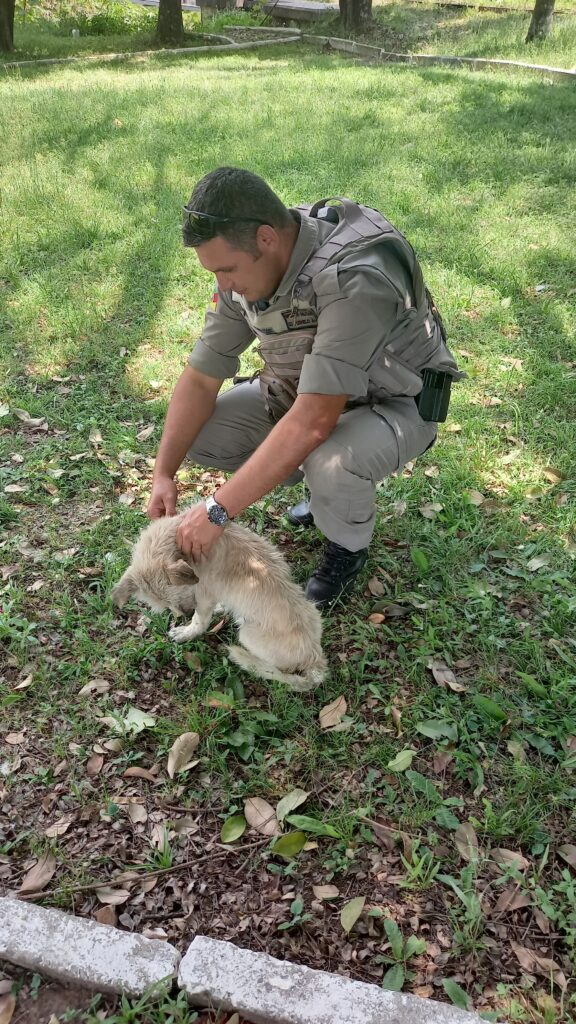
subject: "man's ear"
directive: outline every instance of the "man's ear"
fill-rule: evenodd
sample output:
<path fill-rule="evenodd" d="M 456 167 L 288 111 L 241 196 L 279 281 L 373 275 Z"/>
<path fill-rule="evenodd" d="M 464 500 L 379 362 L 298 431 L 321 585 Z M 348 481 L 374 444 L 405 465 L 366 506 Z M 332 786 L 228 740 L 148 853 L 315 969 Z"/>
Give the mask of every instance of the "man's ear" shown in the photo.
<path fill-rule="evenodd" d="M 168 566 L 167 569 L 170 581 L 174 585 L 191 585 L 198 582 L 198 578 L 194 570 L 190 564 L 183 559 L 180 559 Z"/>
<path fill-rule="evenodd" d="M 113 589 L 112 594 L 112 600 L 115 605 L 120 608 L 124 606 L 137 589 L 136 583 L 129 568 L 123 575 Z"/>

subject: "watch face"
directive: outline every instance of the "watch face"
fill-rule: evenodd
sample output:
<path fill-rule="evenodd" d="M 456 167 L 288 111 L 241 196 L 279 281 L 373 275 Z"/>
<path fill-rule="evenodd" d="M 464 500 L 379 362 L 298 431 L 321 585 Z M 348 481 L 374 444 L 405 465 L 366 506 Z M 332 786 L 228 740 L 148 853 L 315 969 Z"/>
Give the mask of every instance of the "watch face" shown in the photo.
<path fill-rule="evenodd" d="M 224 526 L 228 520 L 228 516 L 225 510 L 222 506 L 215 502 L 207 510 L 208 517 L 209 521 L 215 525 Z"/>

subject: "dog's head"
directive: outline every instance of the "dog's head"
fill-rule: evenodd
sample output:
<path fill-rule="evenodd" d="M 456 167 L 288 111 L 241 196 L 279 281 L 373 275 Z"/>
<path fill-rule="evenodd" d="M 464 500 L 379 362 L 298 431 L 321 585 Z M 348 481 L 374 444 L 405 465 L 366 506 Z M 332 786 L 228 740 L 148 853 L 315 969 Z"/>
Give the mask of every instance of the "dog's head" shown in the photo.
<path fill-rule="evenodd" d="M 122 607 L 132 598 L 149 606 L 153 611 L 160 612 L 168 608 L 176 615 L 189 615 L 196 609 L 195 585 L 198 581 L 198 577 L 192 565 L 184 557 L 175 542 L 176 522 L 173 518 L 154 521 L 142 534 L 134 548 L 130 565 L 112 591 L 112 600 L 116 606 Z"/>

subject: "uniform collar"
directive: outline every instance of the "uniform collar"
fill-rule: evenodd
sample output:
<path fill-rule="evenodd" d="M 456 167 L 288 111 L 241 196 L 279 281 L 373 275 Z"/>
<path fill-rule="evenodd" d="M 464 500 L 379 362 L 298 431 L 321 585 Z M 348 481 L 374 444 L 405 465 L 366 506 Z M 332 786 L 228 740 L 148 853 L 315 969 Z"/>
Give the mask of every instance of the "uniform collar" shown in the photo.
<path fill-rule="evenodd" d="M 311 256 L 318 248 L 325 238 L 334 228 L 333 224 L 326 224 L 299 211 L 290 210 L 293 216 L 298 217 L 300 221 L 299 232 L 288 267 L 273 296 L 270 300 L 270 305 L 274 304 L 278 297 L 290 293 L 299 274 Z M 325 227 L 330 229 L 325 231 Z"/>

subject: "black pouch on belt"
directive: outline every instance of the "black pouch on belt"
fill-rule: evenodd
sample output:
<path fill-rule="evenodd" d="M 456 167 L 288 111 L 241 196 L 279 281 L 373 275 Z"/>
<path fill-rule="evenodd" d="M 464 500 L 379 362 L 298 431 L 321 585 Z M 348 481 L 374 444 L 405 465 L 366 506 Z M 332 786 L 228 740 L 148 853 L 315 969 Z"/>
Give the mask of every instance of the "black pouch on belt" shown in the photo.
<path fill-rule="evenodd" d="M 428 422 L 442 422 L 446 421 L 450 398 L 452 378 L 450 373 L 430 368 L 425 368 L 422 373 L 423 386 L 421 392 L 414 398 L 422 419 Z"/>

